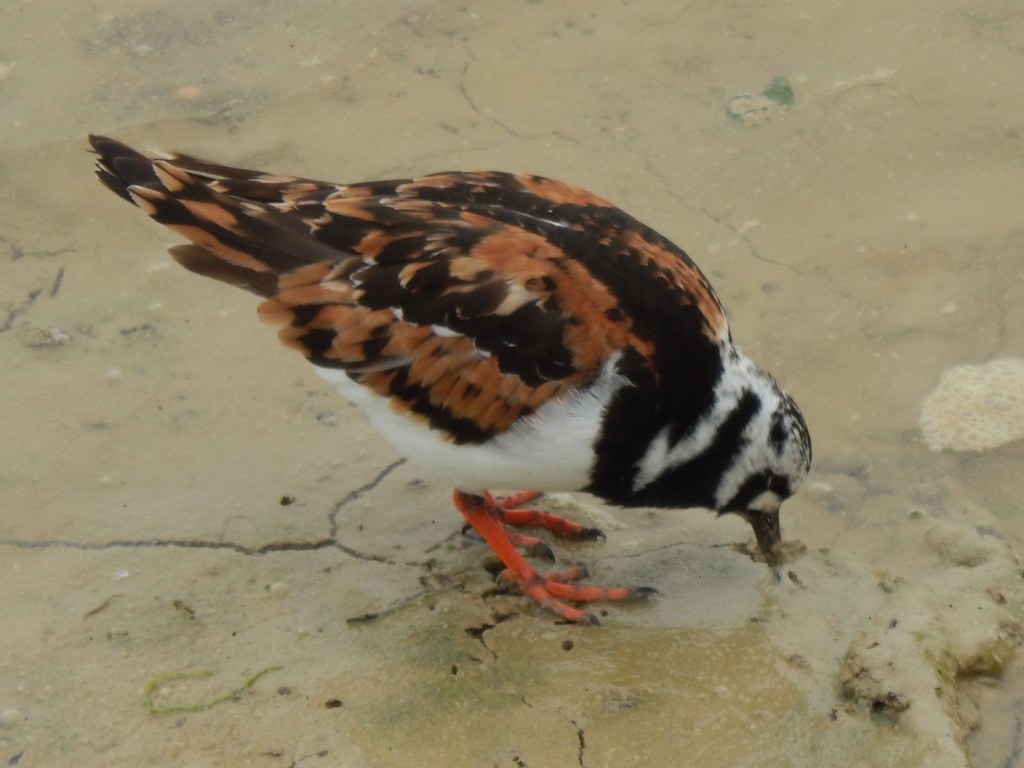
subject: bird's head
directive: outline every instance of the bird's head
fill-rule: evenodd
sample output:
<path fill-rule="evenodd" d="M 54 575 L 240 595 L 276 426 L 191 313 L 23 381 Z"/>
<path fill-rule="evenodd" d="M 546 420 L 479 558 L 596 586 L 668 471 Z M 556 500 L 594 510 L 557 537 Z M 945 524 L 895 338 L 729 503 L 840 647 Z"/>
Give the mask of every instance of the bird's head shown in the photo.
<path fill-rule="evenodd" d="M 768 374 L 754 368 L 753 380 L 760 406 L 749 422 L 737 446 L 737 452 L 730 468 L 723 476 L 716 493 L 717 508 L 722 513 L 737 513 L 752 526 L 761 554 L 779 579 L 783 560 L 779 512 L 782 502 L 795 492 L 809 471 L 812 451 L 809 432 L 799 408 Z"/>
<path fill-rule="evenodd" d="M 722 359 L 723 365 L 715 382 L 710 403 L 705 405 L 700 417 L 682 427 L 671 423 L 659 429 L 628 476 L 630 485 L 623 487 L 607 480 L 622 476 L 609 471 L 588 488 L 606 500 L 631 506 L 652 506 L 666 508 L 705 507 L 743 517 L 753 528 L 761 554 L 778 577 L 783 559 L 779 515 L 781 503 L 795 492 L 809 471 L 811 460 L 811 439 L 800 409 L 769 374 L 731 347 Z M 641 411 L 644 404 L 624 399 L 625 403 Z M 684 399 L 680 411 L 685 414 L 691 401 Z"/>

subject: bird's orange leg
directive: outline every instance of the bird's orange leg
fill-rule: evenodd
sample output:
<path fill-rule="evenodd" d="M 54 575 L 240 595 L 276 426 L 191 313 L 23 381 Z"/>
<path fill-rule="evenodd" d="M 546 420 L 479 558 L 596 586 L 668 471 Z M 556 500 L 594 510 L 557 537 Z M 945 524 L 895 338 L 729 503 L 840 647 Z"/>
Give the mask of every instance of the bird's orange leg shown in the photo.
<path fill-rule="evenodd" d="M 488 493 L 479 497 L 455 489 L 453 497 L 454 503 L 466 520 L 486 542 L 506 567 L 505 575 L 514 580 L 521 592 L 537 601 L 571 623 L 599 624 L 596 615 L 569 606 L 560 600 L 586 601 L 605 600 L 616 601 L 633 599 L 651 594 L 654 590 L 647 588 L 614 588 L 580 587 L 562 582 L 586 575 L 583 569 L 576 568 L 549 575 L 542 575 L 529 565 L 513 544 L 505 527 L 504 515 L 506 511 L 503 505 Z"/>

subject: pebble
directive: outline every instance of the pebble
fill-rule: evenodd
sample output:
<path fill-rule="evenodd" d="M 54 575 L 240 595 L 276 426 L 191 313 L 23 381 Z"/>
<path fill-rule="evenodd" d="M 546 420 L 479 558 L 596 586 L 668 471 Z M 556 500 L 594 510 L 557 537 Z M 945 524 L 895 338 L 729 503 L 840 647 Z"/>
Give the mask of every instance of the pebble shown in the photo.
<path fill-rule="evenodd" d="M 198 99 L 204 95 L 203 89 L 200 86 L 191 84 L 186 84 L 178 87 L 175 91 L 175 97 L 181 100 L 189 101 Z"/>
<path fill-rule="evenodd" d="M 286 597 L 289 593 L 289 588 L 283 582 L 275 582 L 268 587 L 268 594 L 270 597 L 278 599 Z"/>
<path fill-rule="evenodd" d="M 20 724 L 24 718 L 21 712 L 15 709 L 11 709 L 0 712 L 0 728 L 12 728 Z"/>
<path fill-rule="evenodd" d="M 64 346 L 70 344 L 72 340 L 71 336 L 58 328 L 32 328 L 24 335 L 24 342 L 27 346 L 32 347 Z"/>

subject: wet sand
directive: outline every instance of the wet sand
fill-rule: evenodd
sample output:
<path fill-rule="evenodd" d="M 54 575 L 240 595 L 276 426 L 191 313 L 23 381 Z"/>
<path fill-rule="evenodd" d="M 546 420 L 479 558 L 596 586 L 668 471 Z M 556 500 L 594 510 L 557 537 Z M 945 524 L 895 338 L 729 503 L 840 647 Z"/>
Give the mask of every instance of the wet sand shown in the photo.
<path fill-rule="evenodd" d="M 1021 637 L 1024 441 L 981 452 L 929 451 L 917 424 L 920 405 L 949 367 L 1024 356 L 1024 77 L 1024 17 L 1014 4 L 886 3 L 874 0 L 853 6 L 547 2 L 313 2 L 295 6 L 133 4 L 99 15 L 88 4 L 66 5 L 60 20 L 35 3 L 0 10 L 0 177 L 0 425 L 0 761 L 21 766 L 703 766 L 1021 766 L 1024 672 L 1016 656 Z M 485 548 L 463 535 L 446 487 L 405 462 L 255 318 L 253 297 L 181 271 L 163 252 L 178 240 L 96 184 L 83 137 L 91 131 L 245 166 L 346 182 L 476 167 L 532 172 L 572 181 L 614 201 L 687 249 L 715 283 L 739 346 L 778 377 L 804 408 L 815 442 L 815 466 L 806 488 L 783 508 L 783 532 L 798 552 L 780 586 L 747 553 L 753 540 L 745 523 L 702 511 L 611 510 L 582 495 L 544 503 L 608 533 L 603 543 L 554 544 L 562 562 L 587 564 L 594 584 L 651 584 L 660 594 L 646 603 L 606 606 L 601 628 L 560 625 L 524 598 L 494 590 Z M 792 105 L 761 95 L 778 76 L 792 84 Z"/>

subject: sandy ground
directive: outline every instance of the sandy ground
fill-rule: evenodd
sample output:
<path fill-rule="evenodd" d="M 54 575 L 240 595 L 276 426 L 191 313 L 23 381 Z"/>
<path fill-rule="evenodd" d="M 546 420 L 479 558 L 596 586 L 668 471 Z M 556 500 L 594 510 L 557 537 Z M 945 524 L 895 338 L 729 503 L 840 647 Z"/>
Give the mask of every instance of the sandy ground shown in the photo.
<path fill-rule="evenodd" d="M 826 3 L 526 2 L 346 2 L 169 4 L 143 0 L 116 5 L 9 3 L 0 10 L 0 425 L 0 761 L 19 766 L 544 766 L 902 766 L 1010 768 L 1024 764 L 1024 667 L 1015 659 L 1021 638 L 1024 446 L 1020 440 L 986 453 L 929 452 L 917 426 L 919 404 L 950 366 L 1024 355 L 1024 14 L 1015 2 Z M 652 584 L 661 594 L 645 604 L 608 606 L 602 628 L 562 626 L 522 598 L 494 590 L 483 547 L 461 534 L 446 488 L 402 459 L 255 319 L 252 297 L 180 271 L 162 252 L 176 240 L 94 181 L 83 137 L 91 131 L 243 165 L 344 181 L 477 167 L 528 171 L 570 180 L 613 200 L 687 248 L 717 285 L 742 348 L 776 375 L 804 407 L 815 441 L 815 468 L 807 488 L 783 509 L 784 535 L 803 550 L 780 587 L 747 554 L 747 526 L 698 511 L 618 511 L 583 497 L 548 499 L 547 505 L 607 530 L 604 543 L 556 546 L 563 561 L 587 563 L 597 584 Z M 778 76 L 792 83 L 792 105 L 759 95 Z"/>

